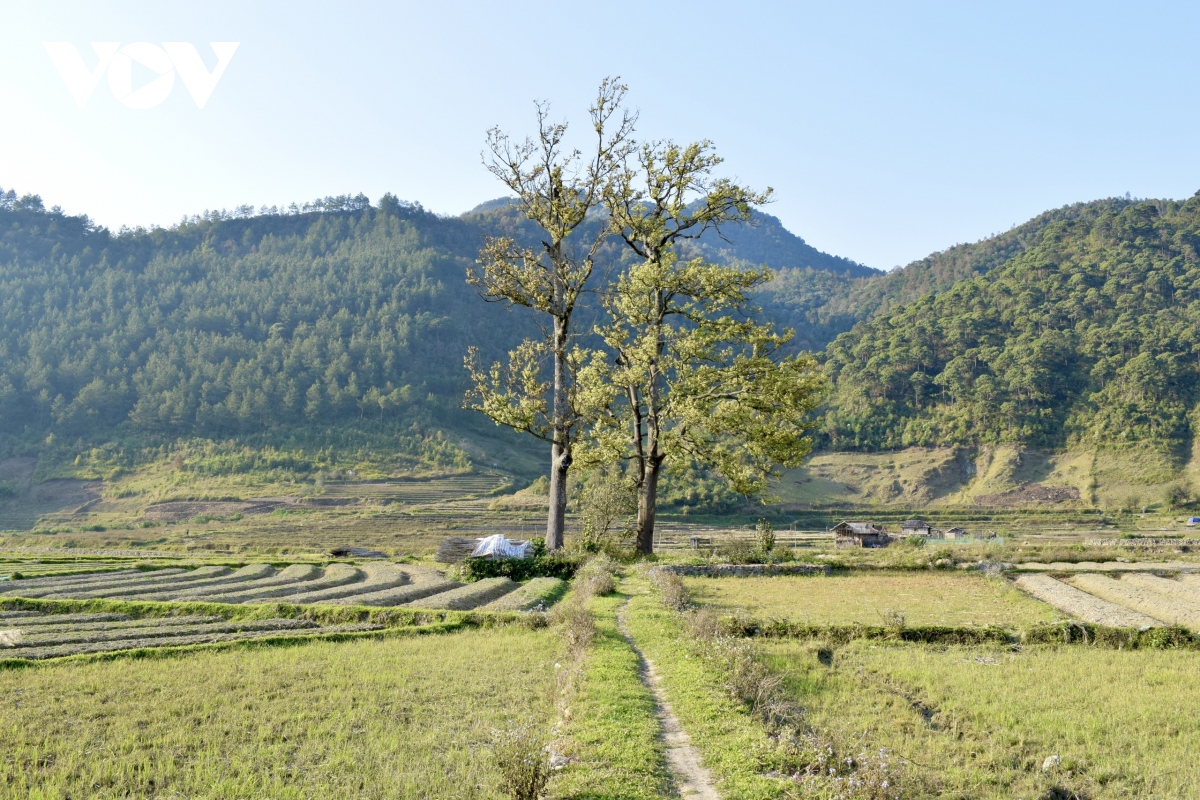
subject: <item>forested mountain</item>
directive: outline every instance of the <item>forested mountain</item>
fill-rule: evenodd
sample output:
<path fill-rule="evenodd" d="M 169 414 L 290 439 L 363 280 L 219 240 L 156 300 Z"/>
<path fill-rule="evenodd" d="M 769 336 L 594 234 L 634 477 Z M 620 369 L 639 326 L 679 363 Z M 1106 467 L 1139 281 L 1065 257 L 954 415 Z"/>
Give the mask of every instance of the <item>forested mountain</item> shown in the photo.
<path fill-rule="evenodd" d="M 504 201 L 490 202 L 458 218 L 440 217 L 386 195 L 374 208 L 365 197 L 339 197 L 285 210 L 244 208 L 192 218 L 170 229 L 110 232 L 82 218 L 43 208 L 40 198 L 0 192 L 0 457 L 45 450 L 49 443 L 76 450 L 116 440 L 149 443 L 192 437 L 299 444 L 309 448 L 360 442 L 440 460 L 462 458 L 438 433 L 494 427 L 460 407 L 467 377 L 461 361 L 468 345 L 479 345 L 485 358 L 496 358 L 533 330 L 527 316 L 483 301 L 464 279 L 486 233 L 506 232 L 535 244 L 536 231 Z M 809 261 L 774 263 L 831 264 L 850 271 L 869 269 L 813 250 L 766 216 L 765 224 L 741 235 L 747 253 L 718 239 L 724 258 L 784 259 L 800 253 Z"/>
<path fill-rule="evenodd" d="M 709 231 L 699 238 L 692 249 L 709 260 L 721 263 L 737 261 L 758 265 L 766 265 L 774 269 L 804 269 L 844 276 L 850 278 L 872 278 L 882 276 L 883 272 L 845 258 L 831 255 L 818 250 L 785 228 L 779 219 L 762 211 L 754 210 L 748 225 L 724 227 L 720 233 Z"/>
<path fill-rule="evenodd" d="M 42 209 L 36 198 L 8 199 L 0 209 L 0 449 L 7 452 L 39 446 L 46 435 L 102 442 L 120 429 L 157 438 L 259 436 L 265 432 L 301 428 L 326 431 L 345 422 L 387 434 L 388 447 L 403 445 L 429 450 L 411 425 L 456 412 L 462 385 L 462 355 L 468 343 L 478 343 L 495 356 L 523 333 L 523 318 L 482 302 L 464 282 L 465 268 L 482 235 L 475 225 L 436 216 L 388 197 L 375 209 L 362 198 L 334 198 L 312 212 L 213 214 L 170 228 L 112 234 L 80 218 Z"/>
<path fill-rule="evenodd" d="M 1200 414 L 1200 194 L 1186 201 L 1106 201 L 1074 207 L 1022 240 L 1016 254 L 1001 266 L 878 315 L 836 339 L 825 352 L 825 367 L 834 385 L 825 419 L 825 445 L 834 449 L 876 449 L 951 443 L 1025 442 L 1056 446 L 1079 442 L 1105 445 L 1136 441 L 1174 448 L 1191 441 Z"/>

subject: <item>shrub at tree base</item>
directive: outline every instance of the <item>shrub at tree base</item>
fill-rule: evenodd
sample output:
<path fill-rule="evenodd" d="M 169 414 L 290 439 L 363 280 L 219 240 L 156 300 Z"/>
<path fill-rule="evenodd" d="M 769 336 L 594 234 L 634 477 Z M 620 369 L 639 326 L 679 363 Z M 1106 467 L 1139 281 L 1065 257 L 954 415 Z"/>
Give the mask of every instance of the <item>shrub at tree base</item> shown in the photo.
<path fill-rule="evenodd" d="M 582 557 L 557 551 L 551 554 L 546 551 L 543 540 L 532 540 L 535 550 L 534 558 L 525 559 L 495 559 L 469 558 L 462 564 L 461 577 L 465 582 L 497 577 L 506 577 L 519 582 L 540 577 L 550 577 L 568 580 L 572 578 L 582 562 Z"/>

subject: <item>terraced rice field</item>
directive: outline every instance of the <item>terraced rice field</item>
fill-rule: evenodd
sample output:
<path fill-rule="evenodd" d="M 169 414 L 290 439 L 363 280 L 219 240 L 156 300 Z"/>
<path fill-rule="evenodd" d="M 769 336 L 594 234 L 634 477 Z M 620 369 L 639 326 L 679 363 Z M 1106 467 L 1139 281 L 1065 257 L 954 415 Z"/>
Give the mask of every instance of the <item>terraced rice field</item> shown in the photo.
<path fill-rule="evenodd" d="M 530 580 L 519 588 L 483 606 L 483 610 L 494 611 L 525 611 L 552 605 L 566 590 L 566 582 L 557 578 L 542 577 Z"/>
<path fill-rule="evenodd" d="M 1071 576 L 1065 582 L 1043 574 L 1024 575 L 1015 582 L 1018 587 L 1072 616 L 1091 623 L 1115 627 L 1133 627 L 1142 628 L 1175 624 L 1200 634 L 1200 577 L 1186 574 L 1175 580 L 1142 573 L 1132 573 L 1119 576 L 1082 573 Z"/>
<path fill-rule="evenodd" d="M 697 601 L 725 612 L 745 612 L 759 618 L 779 618 L 801 623 L 821 625 L 884 625 L 902 615 L 907 625 L 919 626 L 993 625 L 1016 628 L 1056 618 L 1052 608 L 1029 598 L 1004 581 L 979 575 L 933 571 L 911 572 L 879 572 L 823 576 L 784 576 L 741 578 L 685 578 L 685 583 Z"/>
<path fill-rule="evenodd" d="M 1016 581 L 1016 585 L 1033 596 L 1078 619 L 1095 624 L 1116 627 L 1153 627 L 1162 625 L 1161 621 L 1118 604 L 1099 598 L 1080 589 L 1044 574 L 1024 575 Z"/>
<path fill-rule="evenodd" d="M 93 560 L 56 560 L 38 561 L 11 559 L 0 559 L 0 578 L 9 577 L 15 574 L 25 577 L 35 577 L 45 575 L 58 575 L 63 574 L 108 571 L 120 569 L 129 566 L 129 560 L 108 560 L 101 559 Z"/>
<path fill-rule="evenodd" d="M 469 610 L 487 606 L 495 610 L 527 610 L 551 604 L 561 593 L 563 583 L 555 579 L 536 579 L 524 587 L 504 577 L 465 584 L 452 581 L 433 568 L 379 561 L 358 565 L 337 562 L 324 567 L 311 564 L 295 564 L 280 568 L 265 564 L 251 564 L 238 568 L 226 566 L 176 567 L 149 570 L 119 569 L 108 572 L 24 579 L 0 583 L 0 596 L 53 600 L 79 600 L 102 599 L 167 602 L 194 601 L 237 604 L 285 603 L 415 607 L 432 609 Z"/>
<path fill-rule="evenodd" d="M 1115 580 L 1106 576 L 1085 574 L 1073 578 L 1071 582 L 1075 586 L 1097 597 L 1126 607 L 1168 624 L 1180 625 L 1195 631 L 1200 631 L 1200 603 L 1171 596 L 1158 591 L 1123 580 Z"/>
<path fill-rule="evenodd" d="M 63 656 L 140 649 L 150 647 L 165 647 L 288 636 L 375 630 L 382 626 L 366 624 L 354 624 L 321 626 L 309 620 L 293 619 L 230 620 L 214 616 L 187 616 L 136 619 L 124 614 L 102 613 L 45 614 L 27 611 L 0 611 L 0 659 L 21 659 L 38 660 Z"/>

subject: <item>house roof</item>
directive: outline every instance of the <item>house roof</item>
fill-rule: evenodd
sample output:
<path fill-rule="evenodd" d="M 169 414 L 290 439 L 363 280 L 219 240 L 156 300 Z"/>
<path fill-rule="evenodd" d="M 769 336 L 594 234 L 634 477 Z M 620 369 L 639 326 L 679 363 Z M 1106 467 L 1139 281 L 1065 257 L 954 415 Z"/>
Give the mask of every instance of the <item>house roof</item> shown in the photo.
<path fill-rule="evenodd" d="M 849 533 L 857 535 L 872 535 L 882 533 L 881 529 L 869 523 L 857 522 L 844 522 L 839 524 L 836 528 L 841 528 L 845 526 Z"/>
<path fill-rule="evenodd" d="M 902 529 L 931 528 L 930 524 L 922 520 L 915 519 L 903 521 L 901 525 Z"/>

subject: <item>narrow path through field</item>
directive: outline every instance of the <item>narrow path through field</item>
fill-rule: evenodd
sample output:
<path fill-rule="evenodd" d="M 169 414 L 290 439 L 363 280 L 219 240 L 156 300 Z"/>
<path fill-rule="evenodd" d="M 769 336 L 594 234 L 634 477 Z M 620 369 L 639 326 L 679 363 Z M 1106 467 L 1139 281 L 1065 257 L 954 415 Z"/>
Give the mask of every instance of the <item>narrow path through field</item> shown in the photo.
<path fill-rule="evenodd" d="M 688 735 L 671 709 L 661 685 L 661 680 L 654 668 L 653 663 L 648 660 L 635 642 L 625 619 L 625 612 L 629 599 L 619 609 L 617 615 L 618 629 L 638 658 L 640 679 L 651 691 L 655 704 L 657 717 L 661 726 L 667 764 L 674 785 L 682 798 L 693 800 L 720 800 L 709 771 L 702 766 L 699 752 L 691 745 Z"/>

